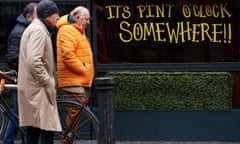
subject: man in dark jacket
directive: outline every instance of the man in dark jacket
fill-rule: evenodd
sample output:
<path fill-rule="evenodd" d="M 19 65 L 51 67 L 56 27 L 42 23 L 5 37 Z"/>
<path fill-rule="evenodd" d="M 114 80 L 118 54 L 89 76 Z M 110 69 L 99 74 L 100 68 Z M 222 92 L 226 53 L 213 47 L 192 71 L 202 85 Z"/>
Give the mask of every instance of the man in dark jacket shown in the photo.
<path fill-rule="evenodd" d="M 8 68 L 12 70 L 18 71 L 18 60 L 20 43 L 21 37 L 25 29 L 33 20 L 33 19 L 37 17 L 37 13 L 36 11 L 37 7 L 37 3 L 30 3 L 26 5 L 21 15 L 18 16 L 16 21 L 17 21 L 16 25 L 15 25 L 10 34 L 8 39 L 7 48 L 6 60 Z M 10 121 L 8 123 L 7 129 L 3 138 L 3 144 L 14 144 L 14 138 L 16 137 L 17 133 L 17 129 L 15 125 Z M 14 100 L 14 110 L 13 110 L 18 116 L 18 107 L 17 94 L 17 90 L 13 90 L 12 93 Z"/>
<path fill-rule="evenodd" d="M 36 9 L 37 3 L 29 3 L 24 9 L 21 15 L 18 16 L 16 20 L 17 22 L 17 23 L 12 30 L 9 36 L 7 46 L 7 50 L 6 59 L 7 65 L 9 68 L 17 71 L 18 69 L 18 63 L 19 47 L 22 34 L 23 33 L 25 29 L 37 15 L 36 14 Z"/>

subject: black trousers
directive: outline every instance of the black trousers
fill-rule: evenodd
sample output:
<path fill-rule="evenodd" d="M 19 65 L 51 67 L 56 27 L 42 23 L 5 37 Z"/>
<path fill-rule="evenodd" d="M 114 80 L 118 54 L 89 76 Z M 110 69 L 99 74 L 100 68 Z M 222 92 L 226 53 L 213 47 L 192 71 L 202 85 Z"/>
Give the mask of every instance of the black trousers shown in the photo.
<path fill-rule="evenodd" d="M 41 143 L 42 144 L 53 144 L 54 142 L 54 132 L 52 131 L 48 131 L 42 130 L 38 128 L 32 127 L 27 127 L 27 131 L 26 144 L 38 144 L 39 138 Z"/>

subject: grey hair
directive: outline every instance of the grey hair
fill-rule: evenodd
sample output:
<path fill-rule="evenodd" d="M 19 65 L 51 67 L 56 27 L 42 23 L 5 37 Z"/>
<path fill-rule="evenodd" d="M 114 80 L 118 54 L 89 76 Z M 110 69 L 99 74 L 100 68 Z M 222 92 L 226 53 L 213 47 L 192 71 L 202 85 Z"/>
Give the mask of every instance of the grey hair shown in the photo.
<path fill-rule="evenodd" d="M 70 13 L 70 14 L 73 18 L 74 17 L 78 15 L 81 17 L 82 17 L 86 14 L 89 14 L 89 10 L 85 7 L 81 6 L 76 7 L 74 10 L 73 9 Z"/>

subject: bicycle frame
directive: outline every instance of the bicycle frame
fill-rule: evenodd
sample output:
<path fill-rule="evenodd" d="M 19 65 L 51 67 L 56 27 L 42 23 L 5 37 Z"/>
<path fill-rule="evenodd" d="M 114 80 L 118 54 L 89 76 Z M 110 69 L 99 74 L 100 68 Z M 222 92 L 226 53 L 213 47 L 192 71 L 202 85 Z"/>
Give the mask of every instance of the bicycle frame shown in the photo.
<path fill-rule="evenodd" d="M 18 129 L 19 130 L 22 137 L 22 140 L 23 144 L 25 143 L 25 137 L 24 139 L 25 133 L 23 128 L 18 126 L 18 117 L 11 109 L 7 103 L 1 91 L 0 93 L 0 104 L 4 105 L 3 106 L 2 108 L 4 109 L 4 115 L 8 116 L 7 117 Z M 4 87 L 8 89 L 17 89 L 17 85 L 15 84 L 5 84 Z"/>
<path fill-rule="evenodd" d="M 91 111 L 87 105 L 76 102 L 79 101 L 76 97 L 72 98 L 67 97 L 69 96 L 63 95 L 58 95 L 57 102 L 58 105 L 60 109 L 59 111 L 59 115 L 61 123 L 63 127 L 68 126 L 61 132 L 57 132 L 55 137 L 59 140 L 66 139 L 69 144 L 74 142 L 75 140 L 79 141 L 82 137 L 84 135 L 88 136 L 89 135 L 91 137 L 85 137 L 87 141 L 88 140 L 93 140 L 94 143 L 99 143 L 100 134 L 99 131 L 99 123 L 97 118 Z M 17 89 L 16 79 L 13 77 L 9 76 L 13 71 L 9 74 L 9 72 L 4 72 L 0 71 L 1 80 L 0 83 L 0 104 L 1 112 L 5 118 L 3 122 L 5 128 L 6 124 L 6 119 L 10 120 L 17 128 L 20 133 L 21 137 L 22 143 L 25 144 L 26 136 L 24 127 L 19 127 L 19 119 L 17 115 L 13 112 L 10 106 L 4 96 L 4 89 Z M 70 109 L 73 109 L 77 111 L 76 116 L 75 114 L 74 119 L 71 119 L 71 123 L 70 125 L 66 125 L 66 121 L 65 121 L 67 117 L 70 118 L 68 114 Z M 76 131 L 75 127 L 80 127 L 79 123 L 82 118 L 83 115 L 83 122 L 82 120 L 83 135 L 80 134 L 81 131 Z M 5 81 L 6 79 L 10 80 L 15 84 L 6 84 Z M 2 132 L 4 132 L 4 127 Z M 88 125 L 87 127 L 85 126 Z"/>

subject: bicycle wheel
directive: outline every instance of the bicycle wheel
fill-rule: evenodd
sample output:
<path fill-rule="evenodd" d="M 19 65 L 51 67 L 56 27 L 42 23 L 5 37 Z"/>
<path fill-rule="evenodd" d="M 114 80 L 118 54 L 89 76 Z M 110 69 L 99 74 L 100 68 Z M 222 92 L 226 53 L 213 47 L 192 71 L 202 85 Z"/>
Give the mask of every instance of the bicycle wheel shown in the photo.
<path fill-rule="evenodd" d="M 0 104 L 0 139 L 2 140 L 3 137 L 7 126 L 8 119 L 6 115 L 4 113 L 4 108 L 2 104 Z"/>
<path fill-rule="evenodd" d="M 100 133 L 99 130 L 99 123 L 97 119 L 94 114 L 90 111 L 89 107 L 82 106 L 82 105 L 76 102 L 72 101 L 58 101 L 58 107 L 59 115 L 61 123 L 63 129 L 62 133 L 58 133 L 56 136 L 57 140 L 67 144 L 73 144 L 71 143 L 78 144 L 82 143 L 87 144 L 99 144 Z"/>

